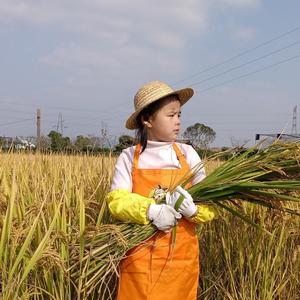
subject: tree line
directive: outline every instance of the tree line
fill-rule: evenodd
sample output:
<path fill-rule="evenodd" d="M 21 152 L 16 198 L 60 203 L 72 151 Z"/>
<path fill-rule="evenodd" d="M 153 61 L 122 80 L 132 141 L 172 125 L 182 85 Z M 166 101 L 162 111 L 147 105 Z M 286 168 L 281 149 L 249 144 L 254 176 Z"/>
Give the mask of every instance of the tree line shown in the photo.
<path fill-rule="evenodd" d="M 121 152 L 124 149 L 131 146 L 135 143 L 135 138 L 128 135 L 121 135 L 118 139 L 118 143 L 112 146 L 108 136 L 102 136 L 98 137 L 94 136 L 88 136 L 78 135 L 75 139 L 71 140 L 71 138 L 62 134 L 62 133 L 52 130 L 47 136 L 42 136 L 40 140 L 40 147 L 41 151 L 62 152 L 67 152 L 100 153 L 113 151 L 117 153 Z M 195 149 L 207 149 L 210 143 L 214 141 L 216 134 L 214 130 L 208 126 L 200 123 L 196 123 L 186 129 L 183 134 L 185 141 L 193 145 Z M 4 137 L 0 137 L 0 148 L 20 149 L 22 148 L 14 147 L 13 141 L 9 142 Z M 36 138 L 32 137 L 30 145 L 36 145 L 37 143 Z"/>

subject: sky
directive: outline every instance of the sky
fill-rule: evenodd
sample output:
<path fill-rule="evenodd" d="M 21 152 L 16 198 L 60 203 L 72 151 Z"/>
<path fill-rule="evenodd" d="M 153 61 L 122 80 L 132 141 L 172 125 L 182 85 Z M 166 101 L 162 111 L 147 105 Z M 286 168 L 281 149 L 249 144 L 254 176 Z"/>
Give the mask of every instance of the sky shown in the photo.
<path fill-rule="evenodd" d="M 182 107 L 182 133 L 188 127 L 198 122 L 210 127 L 216 132 L 216 138 L 212 146 L 231 146 L 235 144 L 255 144 L 255 133 L 292 133 L 293 108 L 297 105 L 300 111 L 299 73 L 300 69 L 300 2 L 296 0 L 180 0 L 50 0 L 0 0 L 0 136 L 36 136 L 36 109 L 41 109 L 41 128 L 43 136 L 56 129 L 58 123 L 63 125 L 63 135 L 73 137 L 80 135 L 98 135 L 105 127 L 112 140 L 123 134 L 135 135 L 133 131 L 125 129 L 125 122 L 134 110 L 133 103 L 134 94 L 145 83 L 155 80 L 161 80 L 176 89 L 191 87 L 196 91 L 194 97 Z M 58 122 L 60 113 L 63 123 Z M 298 119 L 296 128 L 300 131 Z"/>

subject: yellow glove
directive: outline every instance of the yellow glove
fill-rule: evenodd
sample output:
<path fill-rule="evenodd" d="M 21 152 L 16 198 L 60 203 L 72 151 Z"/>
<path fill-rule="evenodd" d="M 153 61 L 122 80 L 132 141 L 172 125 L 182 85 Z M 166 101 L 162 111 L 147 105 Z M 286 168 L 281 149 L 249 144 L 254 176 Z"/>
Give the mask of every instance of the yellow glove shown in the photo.
<path fill-rule="evenodd" d="M 145 197 L 138 194 L 129 192 L 128 190 L 122 189 L 117 189 L 112 191 L 107 194 L 106 199 L 110 213 L 116 218 L 122 221 L 127 222 L 142 224 L 147 224 L 150 222 L 147 217 L 147 211 L 150 205 L 151 204 L 155 204 L 155 200 L 150 198 Z"/>
<path fill-rule="evenodd" d="M 212 220 L 218 216 L 218 211 L 211 206 L 203 205 L 197 205 L 197 213 L 192 217 L 187 219 L 192 222 L 197 223 L 207 222 Z"/>

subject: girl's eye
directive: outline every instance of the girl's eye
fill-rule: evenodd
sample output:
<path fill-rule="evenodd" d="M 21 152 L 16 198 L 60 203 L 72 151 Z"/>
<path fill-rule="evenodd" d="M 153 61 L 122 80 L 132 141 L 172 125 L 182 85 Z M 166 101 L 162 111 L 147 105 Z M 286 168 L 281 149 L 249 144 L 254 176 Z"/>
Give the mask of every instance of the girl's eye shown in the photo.
<path fill-rule="evenodd" d="M 169 115 L 167 116 L 169 117 L 173 117 L 177 114 L 171 114 Z M 180 118 L 181 117 L 181 113 L 178 113 L 178 117 Z"/>

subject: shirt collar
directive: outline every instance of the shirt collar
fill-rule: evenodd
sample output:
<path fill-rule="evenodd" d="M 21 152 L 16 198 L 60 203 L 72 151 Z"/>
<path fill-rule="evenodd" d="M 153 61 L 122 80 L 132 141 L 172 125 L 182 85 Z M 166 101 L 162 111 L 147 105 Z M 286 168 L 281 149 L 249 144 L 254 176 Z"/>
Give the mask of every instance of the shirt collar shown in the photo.
<path fill-rule="evenodd" d="M 154 141 L 148 140 L 147 143 L 147 149 L 152 150 L 150 149 L 155 149 L 157 150 L 159 148 L 169 148 L 174 143 L 173 141 L 167 142 Z"/>

